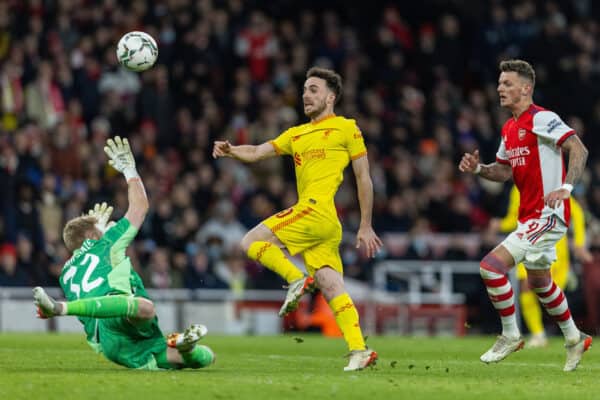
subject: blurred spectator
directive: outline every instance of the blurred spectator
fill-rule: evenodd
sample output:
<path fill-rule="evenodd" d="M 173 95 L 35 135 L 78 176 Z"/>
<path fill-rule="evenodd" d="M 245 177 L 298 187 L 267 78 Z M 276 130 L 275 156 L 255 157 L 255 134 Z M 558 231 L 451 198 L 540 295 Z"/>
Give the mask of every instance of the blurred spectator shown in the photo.
<path fill-rule="evenodd" d="M 189 258 L 184 278 L 185 287 L 192 289 L 206 288 L 207 289 L 221 289 L 229 287 L 226 283 L 217 278 L 213 271 L 213 265 L 204 249 L 200 248 L 195 251 Z"/>
<path fill-rule="evenodd" d="M 236 218 L 236 212 L 232 202 L 224 199 L 217 203 L 214 209 L 214 216 L 207 221 L 201 228 L 198 233 L 197 238 L 200 243 L 208 243 L 210 238 L 218 238 L 222 240 L 224 249 L 229 250 L 238 247 L 241 240 L 246 233 L 246 229 Z"/>
<path fill-rule="evenodd" d="M 26 86 L 25 92 L 27 115 L 39 123 L 44 128 L 53 128 L 62 118 L 65 108 L 64 100 L 61 92 L 54 80 L 52 65 L 47 61 L 42 61 L 38 67 L 36 80 Z"/>
<path fill-rule="evenodd" d="M 277 41 L 272 31 L 271 21 L 260 11 L 253 11 L 249 18 L 249 23 L 247 27 L 241 31 L 236 39 L 236 52 L 239 57 L 245 58 L 249 66 L 251 76 L 254 81 L 261 82 L 266 80 L 270 71 L 270 59 L 277 53 Z"/>
<path fill-rule="evenodd" d="M 246 265 L 249 262 L 246 255 L 239 249 L 230 252 L 224 256 L 222 260 L 218 262 L 215 267 L 215 272 L 218 277 L 227 284 L 230 290 L 236 295 L 241 296 L 243 293 L 247 285 L 247 278 Z"/>
<path fill-rule="evenodd" d="M 431 259 L 433 255 L 432 250 L 429 244 L 426 240 L 425 236 L 431 232 L 428 221 L 423 218 L 419 218 L 415 223 L 413 227 L 409 233 L 410 243 L 406 252 L 403 258 L 410 259 L 416 259 L 426 260 Z"/>
<path fill-rule="evenodd" d="M 0 246 L 0 286 L 29 286 L 30 282 L 26 271 L 19 267 L 17 257 L 17 253 L 15 247 L 11 244 L 5 243 Z"/>
<path fill-rule="evenodd" d="M 150 288 L 165 289 L 183 286 L 182 285 L 181 272 L 171 266 L 168 249 L 161 247 L 157 247 L 152 251 L 149 262 L 146 268 L 147 279 L 145 280 Z"/>

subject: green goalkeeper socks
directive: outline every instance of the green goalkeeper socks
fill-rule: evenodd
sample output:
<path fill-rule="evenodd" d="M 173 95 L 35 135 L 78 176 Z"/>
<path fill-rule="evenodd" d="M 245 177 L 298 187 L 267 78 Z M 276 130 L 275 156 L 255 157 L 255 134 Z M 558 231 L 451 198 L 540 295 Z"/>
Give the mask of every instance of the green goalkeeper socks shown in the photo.
<path fill-rule="evenodd" d="M 215 358 L 214 354 L 210 348 L 206 346 L 202 345 L 195 345 L 192 350 L 184 352 L 185 351 L 179 351 L 182 357 L 184 362 L 184 367 L 193 368 L 203 368 L 213 363 Z"/>
<path fill-rule="evenodd" d="M 174 364 L 169 361 L 167 350 L 161 351 L 163 352 L 154 355 L 157 362 L 157 367 L 164 369 L 173 369 L 188 368 L 197 369 L 206 367 L 213 363 L 215 359 L 215 355 L 209 347 L 202 345 L 196 345 L 189 351 L 179 351 L 180 354 L 183 360 L 183 364 Z"/>
<path fill-rule="evenodd" d="M 64 303 L 65 306 L 64 315 L 68 315 L 83 316 L 95 318 L 126 317 L 136 317 L 138 310 L 138 302 L 133 296 L 117 295 L 112 296 L 107 296 L 77 300 Z"/>

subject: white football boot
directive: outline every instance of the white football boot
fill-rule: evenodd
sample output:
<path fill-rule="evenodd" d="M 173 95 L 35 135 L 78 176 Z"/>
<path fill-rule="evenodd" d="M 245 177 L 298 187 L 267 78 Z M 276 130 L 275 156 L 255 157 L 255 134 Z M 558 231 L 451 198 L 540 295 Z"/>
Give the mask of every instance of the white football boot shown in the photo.
<path fill-rule="evenodd" d="M 348 354 L 349 360 L 348 365 L 344 369 L 345 372 L 356 371 L 361 370 L 371 365 L 375 365 L 378 358 L 378 356 L 376 352 L 367 348 L 366 350 L 356 350 L 352 351 Z"/>
<path fill-rule="evenodd" d="M 524 346 L 524 340 L 522 336 L 518 338 L 512 339 L 502 335 L 500 335 L 492 347 L 480 357 L 480 360 L 485 363 L 499 362 L 505 358 L 512 353 L 521 350 Z"/>
<path fill-rule="evenodd" d="M 566 352 L 567 352 L 566 361 L 563 371 L 567 372 L 574 371 L 577 367 L 582 357 L 584 352 L 588 350 L 591 346 L 592 342 L 592 337 L 584 333 L 580 332 L 580 337 L 578 341 L 574 343 L 570 344 L 565 344 Z"/>
<path fill-rule="evenodd" d="M 167 345 L 172 348 L 182 351 L 188 351 L 192 349 L 197 342 L 203 338 L 207 334 L 208 330 L 206 326 L 199 324 L 193 324 L 182 333 L 171 333 L 167 338 Z"/>

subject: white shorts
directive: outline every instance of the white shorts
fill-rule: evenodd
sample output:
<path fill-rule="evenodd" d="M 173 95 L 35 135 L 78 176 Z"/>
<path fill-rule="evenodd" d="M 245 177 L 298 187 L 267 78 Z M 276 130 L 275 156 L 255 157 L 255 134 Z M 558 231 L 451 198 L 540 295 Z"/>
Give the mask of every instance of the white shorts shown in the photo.
<path fill-rule="evenodd" d="M 556 252 L 555 245 L 565 234 L 568 228 L 562 220 L 555 215 L 552 215 L 544 218 L 527 220 L 525 223 L 518 223 L 517 229 L 510 234 L 501 244 L 501 245 L 507 249 L 514 259 L 515 265 L 523 262 L 527 269 L 549 269 L 551 265 L 556 259 Z"/>

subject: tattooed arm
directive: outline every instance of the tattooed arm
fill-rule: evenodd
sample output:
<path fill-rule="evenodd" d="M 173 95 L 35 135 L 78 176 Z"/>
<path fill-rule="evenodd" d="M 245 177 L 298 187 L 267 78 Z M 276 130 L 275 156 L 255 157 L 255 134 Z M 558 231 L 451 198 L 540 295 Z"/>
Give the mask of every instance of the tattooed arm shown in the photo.
<path fill-rule="evenodd" d="M 568 154 L 569 160 L 566 178 L 565 177 L 565 182 L 572 185 L 578 182 L 582 176 L 588 155 L 588 151 L 577 135 L 571 135 L 561 146 L 562 150 Z"/>
<path fill-rule="evenodd" d="M 569 159 L 568 167 L 564 185 L 549 193 L 544 198 L 545 204 L 552 208 L 557 207 L 561 201 L 567 200 L 570 197 L 573 184 L 577 183 L 582 176 L 588 155 L 588 151 L 577 135 L 572 135 L 561 145 L 561 149 L 568 153 Z"/>
<path fill-rule="evenodd" d="M 495 162 L 490 164 L 480 164 L 480 170 L 479 175 L 484 178 L 490 180 L 498 182 L 504 182 L 508 180 L 512 177 L 512 169 L 510 165 Z"/>

